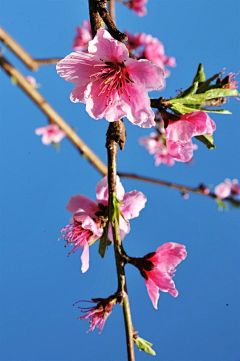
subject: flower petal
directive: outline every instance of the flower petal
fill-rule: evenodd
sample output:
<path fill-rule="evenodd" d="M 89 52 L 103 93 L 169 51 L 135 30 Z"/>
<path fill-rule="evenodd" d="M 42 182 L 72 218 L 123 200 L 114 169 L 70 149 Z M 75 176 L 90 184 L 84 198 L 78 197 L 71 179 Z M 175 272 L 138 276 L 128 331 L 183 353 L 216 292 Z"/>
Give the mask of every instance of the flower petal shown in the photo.
<path fill-rule="evenodd" d="M 168 152 L 176 161 L 183 162 L 188 162 L 192 159 L 193 155 L 193 146 L 192 141 L 186 142 L 177 141 L 177 142 L 167 139 L 167 148 Z"/>
<path fill-rule="evenodd" d="M 158 309 L 157 304 L 158 306 L 158 300 L 160 295 L 159 293 L 159 289 L 153 281 L 149 278 L 147 279 L 149 280 L 145 280 L 146 286 L 147 287 L 147 291 L 152 302 L 154 308 L 157 309 Z"/>
<path fill-rule="evenodd" d="M 140 60 L 130 59 L 126 62 L 126 66 L 128 73 L 129 71 L 130 76 L 135 83 L 144 86 L 147 91 L 149 91 L 162 88 L 164 84 L 164 74 L 163 70 L 159 67 L 158 67 L 149 61 L 144 59 Z"/>
<path fill-rule="evenodd" d="M 150 271 L 146 271 L 147 276 L 151 279 L 162 292 L 169 292 L 173 297 L 177 297 L 178 295 L 178 291 L 176 290 L 174 281 L 173 281 L 171 276 L 164 272 L 161 272 L 158 268 L 154 268 L 154 269 Z"/>
<path fill-rule="evenodd" d="M 89 82 L 89 78 L 92 74 L 96 73 L 96 69 L 93 67 L 97 64 L 99 64 L 99 59 L 94 55 L 82 52 L 73 52 L 57 63 L 56 69 L 58 74 L 67 81 L 74 83 L 79 86 L 85 85 Z"/>
<path fill-rule="evenodd" d="M 225 183 L 221 183 L 215 187 L 214 192 L 217 197 L 221 199 L 227 198 L 230 194 L 231 192 L 231 183 L 230 185 Z"/>
<path fill-rule="evenodd" d="M 125 90 L 124 94 L 122 94 L 122 102 L 121 100 L 122 109 L 126 112 L 126 116 L 130 122 L 141 127 L 145 128 L 149 128 L 155 125 L 155 120 L 154 122 L 155 115 L 150 106 L 150 99 L 145 88 L 140 85 L 132 84 L 128 86 L 128 91 Z"/>
<path fill-rule="evenodd" d="M 80 102 L 85 103 L 85 99 L 84 94 L 85 91 L 87 86 L 85 85 L 83 86 L 76 86 L 72 91 L 70 94 L 70 99 L 73 103 L 77 103 Z"/>
<path fill-rule="evenodd" d="M 175 269 L 175 268 L 181 261 L 185 259 L 187 255 L 186 248 L 185 246 L 177 243 L 171 242 L 163 244 L 163 245 L 157 249 L 156 254 L 149 260 L 162 272 L 166 272 L 166 273 L 170 272 Z"/>
<path fill-rule="evenodd" d="M 106 175 L 102 180 L 99 181 L 96 187 L 96 195 L 97 203 L 100 204 L 100 203 L 106 205 L 108 204 L 108 180 Z M 120 200 L 122 200 L 125 193 L 125 191 L 120 180 L 118 176 L 117 177 L 116 187 L 117 189 L 117 198 Z"/>
<path fill-rule="evenodd" d="M 125 194 L 122 200 L 123 206 L 120 206 L 120 209 L 126 219 L 128 220 L 139 216 L 139 213 L 145 206 L 147 199 L 143 193 L 139 191 L 134 190 L 130 192 Z"/>
<path fill-rule="evenodd" d="M 87 213 L 91 216 L 94 216 L 95 214 L 99 209 L 96 203 L 87 197 L 83 195 L 75 195 L 71 197 L 67 205 L 66 209 L 74 215 L 77 212 L 82 212 Z"/>
<path fill-rule="evenodd" d="M 107 30 L 103 29 L 99 29 L 94 39 L 89 42 L 88 51 L 90 53 L 98 56 L 100 60 L 104 61 L 116 62 L 120 62 L 120 63 L 128 59 L 129 58 L 129 54 L 127 49 L 125 45 L 122 43 L 112 38 L 112 37 Z"/>
<path fill-rule="evenodd" d="M 74 214 L 74 220 L 80 223 L 81 223 L 83 229 L 90 230 L 96 237 L 97 238 L 102 236 L 103 230 L 102 228 L 98 228 L 97 224 L 96 224 L 92 218 L 87 215 L 84 215 L 80 212 L 79 214 L 78 212 Z"/>
<path fill-rule="evenodd" d="M 82 265 L 81 269 L 82 273 L 85 273 L 89 268 L 89 247 L 88 242 L 85 242 L 83 249 L 83 250 L 82 254 L 80 258 L 82 263 Z"/>

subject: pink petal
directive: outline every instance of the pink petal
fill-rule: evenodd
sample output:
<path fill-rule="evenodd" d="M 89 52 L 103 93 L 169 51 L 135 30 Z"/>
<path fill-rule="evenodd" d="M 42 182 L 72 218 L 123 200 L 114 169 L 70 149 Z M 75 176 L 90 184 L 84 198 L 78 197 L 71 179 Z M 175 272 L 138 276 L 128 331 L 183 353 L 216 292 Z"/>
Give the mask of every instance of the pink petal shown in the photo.
<path fill-rule="evenodd" d="M 214 192 L 217 197 L 221 199 L 227 198 L 230 195 L 231 191 L 231 185 L 225 183 L 221 183 L 215 187 Z"/>
<path fill-rule="evenodd" d="M 156 254 L 149 260 L 162 272 L 166 272 L 166 273 L 170 272 L 175 269 L 175 268 L 181 261 L 185 259 L 187 255 L 186 248 L 185 246 L 177 243 L 171 242 L 163 244 L 163 245 L 157 249 Z"/>
<path fill-rule="evenodd" d="M 123 240 L 125 237 L 130 231 L 130 226 L 129 222 L 126 222 L 120 214 L 120 217 L 119 226 L 121 239 Z"/>
<path fill-rule="evenodd" d="M 77 103 L 80 102 L 85 103 L 85 100 L 84 93 L 87 87 L 86 85 L 82 86 L 76 86 L 72 91 L 70 94 L 70 99 L 73 103 Z"/>
<path fill-rule="evenodd" d="M 167 148 L 168 152 L 176 161 L 183 162 L 188 162 L 192 159 L 193 155 L 193 145 L 191 141 L 187 142 L 183 142 L 179 141 L 177 142 L 167 139 Z"/>
<path fill-rule="evenodd" d="M 128 73 L 129 71 L 130 76 L 135 83 L 144 86 L 147 91 L 149 91 L 162 88 L 164 84 L 164 74 L 163 70 L 155 65 L 149 61 L 144 59 L 140 60 L 130 59 L 126 62 L 126 66 Z"/>
<path fill-rule="evenodd" d="M 75 195 L 71 197 L 67 205 L 66 209 L 74 215 L 77 212 L 83 212 L 87 213 L 91 216 L 94 216 L 95 214 L 99 209 L 96 203 L 90 199 L 83 195 Z"/>
<path fill-rule="evenodd" d="M 173 297 L 177 297 L 178 295 L 178 291 L 176 290 L 174 281 L 173 281 L 171 276 L 164 272 L 159 271 L 159 269 L 155 268 L 151 271 L 146 271 L 147 276 L 151 279 L 162 292 L 169 292 Z"/>
<path fill-rule="evenodd" d="M 94 55 L 82 52 L 73 52 L 57 63 L 56 69 L 58 74 L 67 81 L 74 83 L 79 86 L 86 85 L 89 81 L 89 76 L 90 76 L 97 71 L 94 67 L 97 64 L 99 64 L 99 59 Z"/>
<path fill-rule="evenodd" d="M 97 224 L 96 224 L 92 218 L 87 215 L 83 215 L 80 211 L 78 214 L 78 212 L 73 216 L 74 220 L 82 224 L 82 228 L 87 229 L 93 232 L 93 233 L 96 237 L 96 239 L 102 236 L 103 230 L 102 228 L 98 228 Z"/>
<path fill-rule="evenodd" d="M 124 216 L 126 220 L 128 220 L 139 216 L 139 213 L 145 206 L 147 199 L 143 193 L 139 191 L 134 190 L 130 192 L 125 194 L 122 200 L 123 206 L 120 206 L 120 209 Z"/>
<path fill-rule="evenodd" d="M 196 136 L 204 134 L 212 135 L 215 130 L 216 130 L 216 126 L 214 122 L 208 115 L 208 114 L 202 111 L 197 111 L 197 112 L 186 114 L 181 117 L 181 119 L 184 119 L 193 124 L 194 124 L 194 130 L 193 135 Z"/>
<path fill-rule="evenodd" d="M 128 85 L 128 90 L 129 96 L 128 96 L 126 90 L 122 96 L 123 101 L 121 102 L 122 108 L 126 113 L 126 115 L 130 122 L 141 127 L 145 128 L 149 128 L 155 125 L 155 120 L 154 122 L 155 115 L 150 106 L 150 99 L 144 87 L 136 84 Z"/>
<path fill-rule="evenodd" d="M 145 280 L 146 286 L 147 287 L 147 291 L 152 302 L 154 308 L 157 309 L 158 309 L 157 304 L 158 306 L 158 300 L 160 295 L 159 293 L 159 289 L 153 281 L 149 278 L 147 279 L 149 280 Z"/>
<path fill-rule="evenodd" d="M 85 273 L 89 268 L 89 247 L 88 242 L 85 242 L 82 254 L 80 258 L 82 263 L 82 265 L 81 269 L 82 273 Z"/>
<path fill-rule="evenodd" d="M 189 142 L 191 139 L 194 133 L 195 127 L 195 125 L 190 122 L 185 120 L 181 118 L 181 120 L 175 121 L 169 121 L 169 123 L 166 129 L 166 133 L 165 134 L 167 139 L 177 142 L 178 141 Z"/>
<path fill-rule="evenodd" d="M 99 181 L 96 187 L 96 195 L 97 203 L 100 204 L 100 203 L 106 205 L 108 204 L 108 180 L 106 175 L 102 180 Z M 122 200 L 125 193 L 125 191 L 120 180 L 118 176 L 117 177 L 117 182 L 116 186 L 117 190 L 117 198 L 120 200 Z"/>
<path fill-rule="evenodd" d="M 116 62 L 120 62 L 120 63 L 128 59 L 129 58 L 129 54 L 127 49 L 125 45 L 122 43 L 112 38 L 112 37 L 107 30 L 103 29 L 98 29 L 97 34 L 94 38 L 94 39 L 89 42 L 88 51 L 90 53 L 98 56 L 99 59 L 105 62 L 105 61 Z"/>
<path fill-rule="evenodd" d="M 38 135 L 42 135 L 42 134 L 46 133 L 46 127 L 44 126 L 45 127 L 40 127 L 35 129 L 35 134 Z"/>
<path fill-rule="evenodd" d="M 51 136 L 48 135 L 50 134 L 45 134 L 47 133 L 43 134 L 42 139 L 41 139 L 43 144 L 46 145 L 50 145 L 52 142 Z"/>

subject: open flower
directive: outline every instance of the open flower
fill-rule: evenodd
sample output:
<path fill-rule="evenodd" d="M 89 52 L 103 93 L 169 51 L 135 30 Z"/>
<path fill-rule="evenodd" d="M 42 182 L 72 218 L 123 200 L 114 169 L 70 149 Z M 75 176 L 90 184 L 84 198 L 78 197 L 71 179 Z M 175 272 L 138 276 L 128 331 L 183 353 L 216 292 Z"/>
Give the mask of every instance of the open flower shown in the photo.
<path fill-rule="evenodd" d="M 74 102 L 81 102 L 86 104 L 86 110 L 93 119 L 99 119 L 104 118 L 110 122 L 115 121 L 125 116 L 134 124 L 148 128 L 154 125 L 154 113 L 150 106 L 150 100 L 146 91 L 162 88 L 164 76 L 163 70 L 146 60 L 136 60 L 130 58 L 126 46 L 122 43 L 112 38 L 108 31 L 100 28 L 93 40 L 89 42 L 88 53 L 72 53 L 62 60 L 57 65 L 57 73 L 67 81 L 75 83 L 76 85 L 71 94 L 70 99 Z"/>
<path fill-rule="evenodd" d="M 83 195 L 75 195 L 70 198 L 66 209 L 71 212 L 73 216 L 70 221 L 71 223 L 61 230 L 62 236 L 67 243 L 66 246 L 71 243 L 74 247 L 69 254 L 76 252 L 80 248 L 84 250 L 81 256 L 82 265 L 81 269 L 83 273 L 87 271 L 89 267 L 89 246 L 102 236 L 103 232 L 108 220 L 108 186 L 107 177 L 105 177 L 96 185 L 96 203 Z M 120 210 L 124 217 L 120 217 L 119 227 L 122 240 L 130 230 L 129 220 L 138 216 L 140 211 L 144 207 L 147 200 L 143 193 L 135 190 L 125 194 L 124 189 L 118 177 L 117 178 L 117 198 L 124 204 L 119 206 Z M 112 230 L 110 226 L 108 236 L 111 241 L 112 239 Z"/>
<path fill-rule="evenodd" d="M 90 329 L 86 332 L 93 331 L 96 327 L 99 329 L 98 333 L 100 334 L 102 331 L 106 321 L 112 312 L 112 308 L 117 302 L 116 296 L 111 296 L 106 299 L 96 298 L 98 299 L 92 299 L 92 303 L 93 302 L 98 304 L 92 307 L 82 308 L 84 307 L 78 307 L 85 315 L 78 318 L 78 320 L 89 319 Z M 85 302 L 83 301 L 79 301 L 74 304 L 81 302 Z"/>
<path fill-rule="evenodd" d="M 55 143 L 59 143 L 66 135 L 66 133 L 57 126 L 59 125 L 53 124 L 49 124 L 49 125 L 42 127 L 36 129 L 35 131 L 36 135 L 42 135 L 42 143 L 45 145 L 49 145 L 53 142 Z"/>
<path fill-rule="evenodd" d="M 193 156 L 194 145 L 193 144 L 191 138 L 195 136 L 206 135 L 212 136 L 212 135 L 216 128 L 214 121 L 203 111 L 197 111 L 193 113 L 187 113 L 181 116 L 180 120 L 174 121 L 169 120 L 169 123 L 166 129 L 165 135 L 167 140 L 167 148 L 170 155 L 176 160 L 180 162 L 189 162 Z"/>
<path fill-rule="evenodd" d="M 139 140 L 139 143 L 144 146 L 150 154 L 154 154 L 155 161 L 155 165 L 158 166 L 163 163 L 164 164 L 168 166 L 173 166 L 175 162 L 173 158 L 168 152 L 163 136 L 156 133 L 150 133 L 150 135 L 145 137 L 141 137 Z"/>
<path fill-rule="evenodd" d="M 148 1 L 149 0 L 131 0 L 127 2 L 126 5 L 135 12 L 137 13 L 137 15 L 142 17 L 143 16 L 147 14 L 147 10 L 145 6 Z"/>
<path fill-rule="evenodd" d="M 215 187 L 214 192 L 217 197 L 221 199 L 224 199 L 231 195 L 234 197 L 236 195 L 240 195 L 240 186 L 237 179 L 232 180 L 232 181 L 229 179 L 224 179 L 226 180 L 222 183 L 221 183 Z"/>
<path fill-rule="evenodd" d="M 86 21 L 83 21 L 82 25 L 77 27 L 76 30 L 77 34 L 74 39 L 74 43 L 72 47 L 74 51 L 86 51 L 88 46 L 89 41 L 92 39 L 92 34 L 91 30 L 90 21 L 88 20 L 84 20 Z"/>
<path fill-rule="evenodd" d="M 175 284 L 172 278 L 174 276 L 175 268 L 180 262 L 186 258 L 187 254 L 185 246 L 177 243 L 170 242 L 164 244 L 158 248 L 156 252 L 149 253 L 149 254 L 142 258 L 135 258 L 133 263 L 140 271 L 145 280 L 148 293 L 151 300 L 155 309 L 157 309 L 157 307 L 159 296 L 159 289 L 163 292 L 168 292 L 174 297 L 178 297 L 178 292 L 175 287 Z"/>

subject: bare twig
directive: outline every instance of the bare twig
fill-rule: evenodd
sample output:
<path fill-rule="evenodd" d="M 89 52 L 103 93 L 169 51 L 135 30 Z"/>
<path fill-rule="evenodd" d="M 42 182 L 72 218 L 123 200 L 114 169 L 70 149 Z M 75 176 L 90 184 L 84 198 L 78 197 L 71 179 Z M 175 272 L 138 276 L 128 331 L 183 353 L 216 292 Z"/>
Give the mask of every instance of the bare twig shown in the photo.
<path fill-rule="evenodd" d="M 56 63 L 61 60 L 61 58 L 43 59 L 38 59 L 40 60 L 35 59 L 30 55 L 26 52 L 26 50 L 21 47 L 1 26 L 0 29 L 0 39 L 9 49 L 13 51 L 16 56 L 30 69 L 33 70 L 37 70 L 40 65 L 45 65 L 52 64 Z"/>
<path fill-rule="evenodd" d="M 3 69 L 10 77 L 14 77 L 16 79 L 17 83 L 24 91 L 37 105 L 52 122 L 58 125 L 61 129 L 65 131 L 66 135 L 73 144 L 74 144 L 84 157 L 85 157 L 94 165 L 96 169 L 104 175 L 107 174 L 107 167 L 98 157 L 86 144 L 75 132 L 68 124 L 46 101 L 36 89 L 34 89 L 32 85 L 28 83 L 26 79 L 21 73 L 20 71 L 15 68 L 0 54 L 0 65 Z"/>

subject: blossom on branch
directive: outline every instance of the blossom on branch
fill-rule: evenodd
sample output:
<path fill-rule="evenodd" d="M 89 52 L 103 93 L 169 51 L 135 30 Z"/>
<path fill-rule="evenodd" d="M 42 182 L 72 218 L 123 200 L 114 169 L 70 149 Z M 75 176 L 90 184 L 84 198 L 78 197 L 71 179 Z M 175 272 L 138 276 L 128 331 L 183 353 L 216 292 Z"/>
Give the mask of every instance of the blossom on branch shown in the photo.
<path fill-rule="evenodd" d="M 89 42 L 88 53 L 79 52 L 72 53 L 62 60 L 57 65 L 57 73 L 67 81 L 75 83 L 76 85 L 71 94 L 70 98 L 72 102 L 81 102 L 86 104 L 86 110 L 93 119 L 100 119 L 104 118 L 110 122 L 115 121 L 126 116 L 133 124 L 148 128 L 154 125 L 154 113 L 150 106 L 150 101 L 147 92 L 152 90 L 159 89 L 163 86 L 164 76 L 163 70 L 146 60 L 136 60 L 130 58 L 126 46 L 122 43 L 116 40 L 104 29 L 99 29 L 93 40 Z"/>
<path fill-rule="evenodd" d="M 92 302 L 98 302 L 96 306 L 84 308 L 82 307 L 78 307 L 85 315 L 78 318 L 78 320 L 89 319 L 90 329 L 86 332 L 93 331 L 96 327 L 100 330 L 98 331 L 99 335 L 102 331 L 106 321 L 112 312 L 113 305 L 114 306 L 117 302 L 117 301 L 116 297 L 110 296 L 109 298 L 105 299 L 98 298 L 96 299 L 92 299 Z M 74 304 L 81 302 L 85 302 L 83 301 L 78 301 Z"/>
<path fill-rule="evenodd" d="M 176 67 L 176 60 L 174 57 L 170 57 L 165 54 L 164 46 L 161 41 L 157 38 L 151 35 L 147 35 L 144 33 L 137 33 L 133 35 L 128 31 L 125 30 L 124 32 L 128 37 L 127 46 L 129 50 L 133 52 L 134 56 L 138 59 L 146 59 L 163 69 L 165 77 L 167 77 L 170 75 L 170 71 L 165 67 Z"/>
<path fill-rule="evenodd" d="M 135 258 L 135 265 L 140 271 L 145 280 L 148 293 L 153 305 L 156 310 L 157 306 L 159 297 L 159 289 L 163 292 L 168 292 L 174 297 L 178 297 L 178 292 L 175 287 L 175 284 L 172 278 L 174 276 L 175 268 L 180 262 L 186 258 L 187 254 L 185 246 L 174 242 L 170 242 L 164 244 L 158 248 L 156 252 L 149 253 L 149 254 L 142 258 Z"/>
<path fill-rule="evenodd" d="M 131 0 L 126 3 L 125 4 L 139 16 L 141 17 L 147 14 L 147 10 L 145 6 L 148 1 L 149 0 Z"/>
<path fill-rule="evenodd" d="M 221 199 L 224 199 L 231 195 L 233 197 L 237 195 L 240 195 L 240 186 L 237 179 L 232 180 L 232 181 L 229 179 L 224 179 L 226 180 L 222 183 L 221 183 L 215 187 L 214 192 L 217 197 Z"/>
<path fill-rule="evenodd" d="M 193 113 L 187 113 L 181 116 L 179 120 L 175 121 L 168 120 L 169 122 L 165 132 L 167 148 L 169 153 L 176 161 L 183 162 L 188 162 L 192 159 L 193 155 L 194 146 L 192 142 L 191 138 L 195 136 L 206 135 L 212 136 L 216 128 L 214 121 L 208 116 L 208 114 L 202 111 L 197 111 Z"/>
<path fill-rule="evenodd" d="M 49 145 L 53 142 L 55 143 L 59 143 L 66 135 L 66 133 L 57 126 L 59 125 L 53 124 L 49 124 L 49 125 L 42 127 L 36 129 L 35 132 L 36 135 L 42 135 L 42 143 L 45 145 Z"/>
<path fill-rule="evenodd" d="M 108 188 L 107 175 L 96 185 L 96 203 L 83 195 L 75 195 L 70 198 L 66 208 L 73 214 L 69 224 L 61 230 L 62 236 L 67 243 L 66 246 L 70 244 L 74 246 L 69 255 L 76 252 L 80 248 L 84 250 L 81 256 L 82 265 L 81 269 L 84 274 L 89 269 L 89 246 L 101 237 L 108 220 Z M 125 191 L 118 177 L 117 178 L 117 199 L 123 203 L 119 207 L 123 217 L 120 217 L 119 227 L 122 240 L 130 230 L 129 220 L 138 216 L 140 211 L 145 207 L 146 200 L 147 200 L 143 193 L 135 190 L 125 194 Z M 108 234 L 109 240 L 112 240 L 112 230 L 110 225 Z"/>
<path fill-rule="evenodd" d="M 82 25 L 77 27 L 76 30 L 77 34 L 74 39 L 74 43 L 72 47 L 74 51 L 86 51 L 88 46 L 89 41 L 92 39 L 92 34 L 91 30 L 90 21 L 88 20 L 86 20 L 82 22 Z"/>
<path fill-rule="evenodd" d="M 155 133 L 150 133 L 150 135 L 148 136 L 142 137 L 139 139 L 139 143 L 145 147 L 149 153 L 150 154 L 154 154 L 155 161 L 155 165 L 158 166 L 163 163 L 164 164 L 168 166 L 173 166 L 175 162 L 172 156 L 169 154 L 166 146 L 165 137 L 162 135 Z"/>

